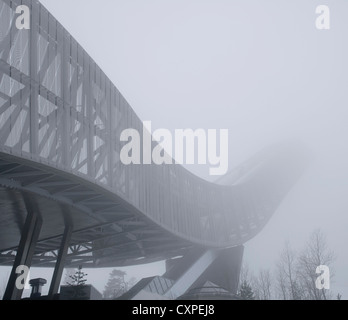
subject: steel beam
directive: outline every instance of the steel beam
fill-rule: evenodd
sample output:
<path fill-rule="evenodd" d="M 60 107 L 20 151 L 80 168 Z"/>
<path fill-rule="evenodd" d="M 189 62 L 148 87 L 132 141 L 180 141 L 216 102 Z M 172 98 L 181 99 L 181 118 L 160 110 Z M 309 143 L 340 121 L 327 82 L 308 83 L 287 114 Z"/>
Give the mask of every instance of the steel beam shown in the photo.
<path fill-rule="evenodd" d="M 16 287 L 17 274 L 16 271 L 18 267 L 22 265 L 26 266 L 30 269 L 32 258 L 34 254 L 35 246 L 41 229 L 42 223 L 42 219 L 39 213 L 37 208 L 35 208 L 27 195 L 23 195 L 24 200 L 27 212 L 28 212 L 25 224 L 23 229 L 21 238 L 18 249 L 6 289 L 3 300 L 20 300 L 23 290 Z"/>
<path fill-rule="evenodd" d="M 66 259 L 68 253 L 69 245 L 71 238 L 73 228 L 72 224 L 67 224 L 64 232 L 60 248 L 58 254 L 58 256 L 50 286 L 48 297 L 49 295 L 49 299 L 53 299 L 54 295 L 59 292 L 58 291 Z"/>

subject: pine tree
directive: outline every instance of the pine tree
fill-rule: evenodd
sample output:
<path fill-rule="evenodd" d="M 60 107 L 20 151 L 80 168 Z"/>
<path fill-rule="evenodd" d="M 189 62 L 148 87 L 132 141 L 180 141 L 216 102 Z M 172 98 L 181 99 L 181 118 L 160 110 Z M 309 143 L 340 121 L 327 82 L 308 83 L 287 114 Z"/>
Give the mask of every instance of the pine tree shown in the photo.
<path fill-rule="evenodd" d="M 239 295 L 242 300 L 255 300 L 254 293 L 251 287 L 245 279 L 241 284 L 240 289 Z"/>
<path fill-rule="evenodd" d="M 88 275 L 82 271 L 82 266 L 80 265 L 76 271 L 74 275 L 69 275 L 70 279 L 72 279 L 72 281 L 66 283 L 70 286 L 84 286 L 87 280 L 85 277 Z"/>

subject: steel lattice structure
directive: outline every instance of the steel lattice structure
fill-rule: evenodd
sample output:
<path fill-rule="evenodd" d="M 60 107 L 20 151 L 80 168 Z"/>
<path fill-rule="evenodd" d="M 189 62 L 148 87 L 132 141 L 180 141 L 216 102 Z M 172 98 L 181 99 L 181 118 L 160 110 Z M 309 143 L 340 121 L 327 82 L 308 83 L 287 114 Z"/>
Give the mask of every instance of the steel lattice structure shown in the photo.
<path fill-rule="evenodd" d="M 289 161 L 289 149 L 277 147 L 264 150 L 229 174 L 216 184 L 198 178 L 179 165 L 123 165 L 120 161 L 120 134 L 124 129 L 133 128 L 142 133 L 142 123 L 120 92 L 78 43 L 40 3 L 34 0 L 0 0 L 0 253 L 0 265 L 12 265 L 28 210 L 35 210 L 40 213 L 43 222 L 32 263 L 39 266 L 49 266 L 55 264 L 66 224 L 73 225 L 66 262 L 72 266 L 82 264 L 94 267 L 140 264 L 182 255 L 193 246 L 224 248 L 240 245 L 256 235 L 267 222 L 302 171 L 304 165 Z M 18 30 L 15 25 L 17 5 L 27 5 L 32 13 L 30 30 Z"/>

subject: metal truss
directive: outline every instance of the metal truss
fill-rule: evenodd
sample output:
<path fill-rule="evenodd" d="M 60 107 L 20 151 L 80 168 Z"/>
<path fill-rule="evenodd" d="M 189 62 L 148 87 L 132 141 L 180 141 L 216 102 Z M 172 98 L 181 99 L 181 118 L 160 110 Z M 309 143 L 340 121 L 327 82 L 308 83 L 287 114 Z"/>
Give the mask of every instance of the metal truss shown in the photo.
<path fill-rule="evenodd" d="M 40 209 L 43 221 L 42 231 L 38 240 L 32 263 L 43 266 L 52 265 L 57 258 L 62 244 L 64 224 L 54 226 L 55 219 L 70 217 L 73 221 L 73 229 L 65 262 L 73 266 L 83 262 L 92 266 L 139 264 L 181 254 L 193 245 L 216 248 L 225 248 L 242 244 L 256 235 L 268 221 L 287 192 L 302 172 L 303 165 L 289 160 L 289 152 L 277 149 L 259 153 L 216 184 L 202 180 L 178 165 L 137 165 L 125 166 L 120 161 L 121 144 L 119 137 L 124 129 L 133 128 L 142 133 L 142 123 L 130 106 L 115 86 L 77 42 L 49 12 L 37 0 L 0 0 L 0 186 L 7 191 L 6 199 L 10 204 L 6 223 L 13 232 L 22 232 L 18 224 L 26 213 L 21 195 L 30 194 L 36 206 Z M 15 8 L 19 5 L 27 5 L 31 12 L 31 30 L 18 30 L 15 26 L 16 15 Z M 10 264 L 13 260 L 18 244 L 0 245 L 0 264 Z"/>

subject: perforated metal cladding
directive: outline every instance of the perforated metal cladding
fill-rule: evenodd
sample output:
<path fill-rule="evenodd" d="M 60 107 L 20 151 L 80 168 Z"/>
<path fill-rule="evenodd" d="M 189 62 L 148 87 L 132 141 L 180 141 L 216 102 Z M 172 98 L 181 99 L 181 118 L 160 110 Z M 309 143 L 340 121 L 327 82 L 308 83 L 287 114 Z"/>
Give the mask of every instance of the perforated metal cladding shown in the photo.
<path fill-rule="evenodd" d="M 79 44 L 39 2 L 27 0 L 0 0 L 0 152 L 36 161 L 91 181 L 120 196 L 145 215 L 167 230 L 188 240 L 201 244 L 225 247 L 240 244 L 254 236 L 265 224 L 283 197 L 284 193 L 274 194 L 275 184 L 267 187 L 256 179 L 238 186 L 221 186 L 203 181 L 178 165 L 123 165 L 120 161 L 121 142 L 120 135 L 124 129 L 133 128 L 142 134 L 142 123 L 122 95 Z M 28 5 L 31 11 L 31 30 L 18 30 L 15 25 L 17 5 Z"/>

